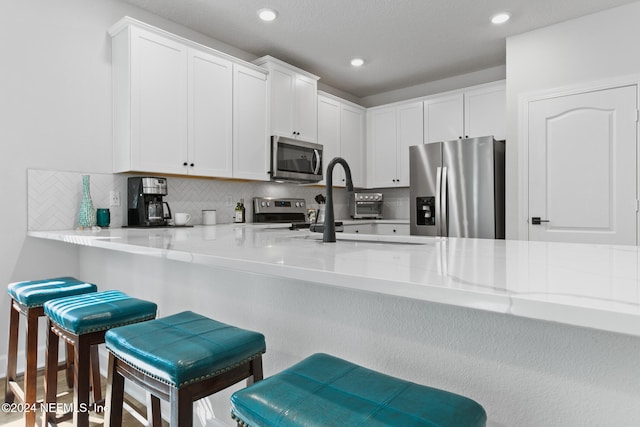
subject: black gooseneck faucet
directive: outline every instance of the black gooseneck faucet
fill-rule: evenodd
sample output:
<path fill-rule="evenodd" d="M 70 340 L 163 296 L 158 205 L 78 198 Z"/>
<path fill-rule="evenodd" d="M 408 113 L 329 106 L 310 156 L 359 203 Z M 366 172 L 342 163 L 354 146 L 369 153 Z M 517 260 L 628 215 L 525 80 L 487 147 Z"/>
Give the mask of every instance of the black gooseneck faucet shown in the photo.
<path fill-rule="evenodd" d="M 331 160 L 328 165 L 325 179 L 326 183 L 326 196 L 325 213 L 323 231 L 323 242 L 336 242 L 336 237 L 333 201 L 333 191 L 332 176 L 335 165 L 339 163 L 343 166 L 346 174 L 346 191 L 350 192 L 354 191 L 350 167 L 344 159 L 340 157 L 336 157 Z"/>

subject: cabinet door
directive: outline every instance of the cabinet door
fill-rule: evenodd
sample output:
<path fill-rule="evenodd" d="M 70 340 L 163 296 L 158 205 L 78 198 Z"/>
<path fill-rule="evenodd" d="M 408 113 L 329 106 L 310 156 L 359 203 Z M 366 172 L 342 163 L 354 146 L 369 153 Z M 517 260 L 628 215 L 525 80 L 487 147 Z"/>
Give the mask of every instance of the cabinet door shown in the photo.
<path fill-rule="evenodd" d="M 365 166 L 364 131 L 364 125 L 365 113 L 363 109 L 343 104 L 341 104 L 340 115 L 340 142 L 341 156 L 346 160 L 350 167 L 354 186 L 360 188 L 365 186 L 364 179 L 365 175 L 364 164 Z M 345 185 L 344 173 L 341 169 L 341 184 Z"/>
<path fill-rule="evenodd" d="M 289 137 L 294 137 L 294 121 L 293 123 L 295 97 L 294 93 L 295 89 L 295 73 L 285 69 L 275 66 L 271 66 L 269 75 L 271 89 L 270 94 L 271 133 L 274 134 Z"/>
<path fill-rule="evenodd" d="M 189 49 L 189 101 L 188 105 L 189 115 L 189 145 L 188 166 L 185 166 L 185 173 L 203 176 L 232 177 L 232 108 L 233 104 L 232 95 L 232 62 L 201 51 Z"/>
<path fill-rule="evenodd" d="M 373 111 L 370 116 L 371 120 L 370 127 L 371 132 L 370 147 L 371 151 L 370 162 L 371 167 L 370 171 L 370 187 L 391 187 L 396 185 L 396 158 L 397 148 L 396 144 L 397 138 L 397 113 L 395 107 L 392 107 Z"/>
<path fill-rule="evenodd" d="M 324 174 L 324 179 L 320 184 L 326 184 L 326 168 L 330 160 L 340 155 L 340 102 L 334 100 L 323 96 L 318 96 L 318 143 L 323 145 L 323 157 L 322 162 Z M 337 173 L 334 173 L 333 185 L 342 185 Z"/>
<path fill-rule="evenodd" d="M 401 186 L 409 186 L 409 147 L 413 145 L 419 145 L 423 143 L 423 106 L 422 102 L 416 102 L 398 107 L 398 126 L 397 161 L 396 159 L 397 168 L 396 185 Z"/>
<path fill-rule="evenodd" d="M 424 101 L 424 142 L 428 143 L 453 140 L 464 137 L 464 102 L 463 93 L 431 99 Z"/>
<path fill-rule="evenodd" d="M 296 137 L 310 142 L 317 142 L 317 81 L 301 75 L 296 75 L 295 80 L 295 86 L 294 95 L 295 99 L 293 115 L 294 114 L 293 130 L 297 133 Z"/>
<path fill-rule="evenodd" d="M 266 75 L 234 63 L 234 72 L 233 133 L 233 177 L 266 181 L 269 180 L 268 170 L 269 146 L 267 131 L 267 124 Z"/>
<path fill-rule="evenodd" d="M 479 137 L 493 135 L 496 140 L 504 140 L 506 137 L 506 94 L 504 82 L 501 84 L 469 91 L 464 94 L 464 98 L 465 136 L 471 137 Z"/>
<path fill-rule="evenodd" d="M 184 173 L 183 164 L 187 157 L 187 50 L 186 46 L 156 34 L 133 28 L 132 33 L 131 97 L 132 135 L 132 170 L 171 173 Z"/>

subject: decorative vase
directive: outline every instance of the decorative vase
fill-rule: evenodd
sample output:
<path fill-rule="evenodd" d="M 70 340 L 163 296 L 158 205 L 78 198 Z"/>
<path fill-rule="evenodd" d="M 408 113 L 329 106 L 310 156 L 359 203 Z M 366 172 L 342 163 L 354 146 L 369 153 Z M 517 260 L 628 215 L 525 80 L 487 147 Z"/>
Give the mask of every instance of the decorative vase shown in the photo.
<path fill-rule="evenodd" d="M 83 187 L 83 191 L 79 214 L 78 221 L 79 226 L 83 228 L 90 228 L 96 225 L 96 211 L 94 208 L 91 196 L 90 189 L 90 175 L 83 175 L 82 178 Z"/>

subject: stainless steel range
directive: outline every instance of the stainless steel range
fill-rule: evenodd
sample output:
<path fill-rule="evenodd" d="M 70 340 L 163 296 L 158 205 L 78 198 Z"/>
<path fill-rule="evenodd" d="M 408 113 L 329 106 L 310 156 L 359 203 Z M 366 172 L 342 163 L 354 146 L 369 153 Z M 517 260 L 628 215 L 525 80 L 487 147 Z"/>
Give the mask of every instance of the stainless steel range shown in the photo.
<path fill-rule="evenodd" d="M 304 223 L 306 218 L 306 204 L 304 199 L 294 198 L 281 198 L 255 197 L 253 200 L 253 223 Z"/>

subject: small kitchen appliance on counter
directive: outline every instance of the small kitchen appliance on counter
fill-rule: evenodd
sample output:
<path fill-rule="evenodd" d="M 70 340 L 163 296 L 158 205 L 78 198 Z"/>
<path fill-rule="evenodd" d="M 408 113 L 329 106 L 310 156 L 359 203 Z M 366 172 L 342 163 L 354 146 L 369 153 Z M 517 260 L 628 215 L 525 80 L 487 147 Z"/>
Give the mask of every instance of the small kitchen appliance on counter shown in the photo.
<path fill-rule="evenodd" d="M 350 216 L 354 219 L 383 219 L 383 194 L 370 192 L 365 193 L 361 192 L 350 193 L 349 202 L 349 206 Z"/>
<path fill-rule="evenodd" d="M 163 197 L 168 194 L 167 182 L 166 178 L 152 177 L 130 177 L 128 180 L 128 227 L 161 227 L 169 225 L 168 220 L 172 218 L 170 209 L 168 203 L 163 201 Z"/>
<path fill-rule="evenodd" d="M 253 223 L 304 223 L 306 219 L 306 204 L 304 199 L 292 198 L 281 198 L 255 197 L 253 200 Z"/>

